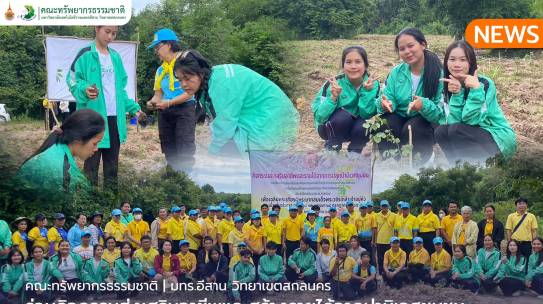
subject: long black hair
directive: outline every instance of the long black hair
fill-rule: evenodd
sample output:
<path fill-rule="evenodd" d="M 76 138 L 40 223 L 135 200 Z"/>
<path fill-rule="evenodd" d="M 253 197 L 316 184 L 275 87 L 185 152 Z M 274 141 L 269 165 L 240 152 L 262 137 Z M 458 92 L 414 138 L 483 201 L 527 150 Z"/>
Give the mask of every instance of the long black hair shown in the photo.
<path fill-rule="evenodd" d="M 361 46 L 356 45 L 358 46 L 350 46 L 345 48 L 342 53 L 341 66 L 343 69 L 345 63 L 346 57 L 349 53 L 353 52 L 353 51 L 358 53 L 361 57 L 364 63 L 365 67 L 365 71 L 363 77 L 366 75 L 370 75 L 368 73 L 368 69 L 369 65 L 368 56 L 366 50 Z"/>
<path fill-rule="evenodd" d="M 443 64 L 444 68 L 444 78 L 450 78 L 450 72 L 448 68 L 448 62 L 451 52 L 456 48 L 461 48 L 464 52 L 469 64 L 469 68 L 468 73 L 469 75 L 473 75 L 477 67 L 476 55 L 474 50 L 471 45 L 464 40 L 458 40 L 449 45 L 446 50 Z M 445 98 L 445 103 L 449 101 L 451 94 L 448 90 L 448 84 L 446 81 L 443 85 L 443 91 Z M 466 99 L 469 93 L 469 88 L 464 89 L 464 99 Z"/>
<path fill-rule="evenodd" d="M 43 152 L 53 145 L 58 143 L 65 144 L 69 144 L 79 140 L 84 144 L 97 135 L 103 132 L 105 128 L 105 123 L 101 115 L 94 111 L 89 109 L 82 109 L 84 110 L 79 110 L 70 115 L 63 123 L 60 128 L 50 133 L 50 134 L 34 154 L 29 157 L 23 164 L 35 156 Z"/>
<path fill-rule="evenodd" d="M 510 258 L 512 254 L 510 250 L 509 249 L 509 245 L 514 242 L 516 245 L 517 246 L 516 259 L 515 265 L 517 265 L 520 261 L 522 255 L 520 252 L 520 250 L 518 242 L 515 240 L 511 239 L 507 244 L 507 249 L 506 254 L 507 252 L 507 256 L 508 260 Z"/>
<path fill-rule="evenodd" d="M 198 103 L 196 107 L 196 118 L 198 123 L 204 123 L 206 114 L 207 114 L 214 118 L 216 116 L 208 91 L 208 85 L 212 70 L 211 62 L 195 50 L 186 50 L 183 54 L 176 62 L 174 68 L 174 72 L 176 73 L 176 77 L 180 81 L 177 72 L 189 75 L 198 75 L 201 79 L 201 83 L 199 88 L 195 95 L 198 99 Z"/>
<path fill-rule="evenodd" d="M 543 262 L 543 250 L 539 252 L 539 257 L 537 262 L 536 265 L 537 266 L 541 265 Z M 539 237 L 536 237 L 532 242 L 537 240 L 538 241 L 543 244 L 543 238 Z"/>
<path fill-rule="evenodd" d="M 441 77 L 442 67 L 441 62 L 436 54 L 432 52 L 427 49 L 424 49 L 424 72 L 422 77 L 423 93 L 423 97 L 433 99 L 438 95 L 439 80 Z M 413 37 L 416 41 L 423 45 L 427 47 L 427 42 L 423 33 L 419 29 L 413 28 L 405 28 L 396 36 L 395 41 L 395 48 L 398 53 L 399 51 L 399 47 L 398 42 L 400 37 L 404 35 L 408 35 Z"/>

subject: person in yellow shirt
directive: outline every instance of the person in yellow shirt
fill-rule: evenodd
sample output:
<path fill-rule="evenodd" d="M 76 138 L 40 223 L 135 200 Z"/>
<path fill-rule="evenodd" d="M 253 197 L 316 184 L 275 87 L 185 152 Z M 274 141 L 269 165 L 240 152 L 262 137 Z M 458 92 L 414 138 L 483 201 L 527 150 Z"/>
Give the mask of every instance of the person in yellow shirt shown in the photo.
<path fill-rule="evenodd" d="M 23 255 L 23 261 L 28 259 L 28 252 L 27 248 L 28 236 L 27 229 L 31 219 L 24 217 L 18 217 L 13 221 L 12 225 L 18 228 L 12 235 L 12 249 L 16 249 L 20 250 Z"/>
<path fill-rule="evenodd" d="M 158 212 L 158 216 L 151 224 L 151 238 L 152 242 L 151 243 L 152 247 L 157 248 L 162 248 L 162 243 L 168 238 L 167 229 L 169 217 L 168 219 L 168 213 L 167 209 L 162 207 Z"/>
<path fill-rule="evenodd" d="M 333 206 L 329 208 L 329 215 L 331 219 L 331 228 L 334 228 L 332 229 L 337 230 L 337 226 L 341 221 L 341 220 L 337 215 L 337 208 Z"/>
<path fill-rule="evenodd" d="M 168 240 L 172 241 L 172 254 L 176 254 L 180 251 L 179 244 L 181 240 L 185 239 L 185 221 L 181 217 L 181 208 L 179 207 L 175 206 L 171 209 L 172 213 L 172 217 L 168 220 L 167 229 Z"/>
<path fill-rule="evenodd" d="M 282 238 L 283 235 L 282 230 L 282 225 L 278 218 L 278 213 L 274 211 L 270 211 L 268 215 L 269 215 L 269 222 L 266 224 L 264 224 L 264 243 L 272 242 L 276 245 L 277 253 L 282 257 L 284 240 Z"/>
<path fill-rule="evenodd" d="M 42 214 L 38 214 L 35 216 L 36 226 L 28 232 L 28 239 L 33 242 L 33 246 L 40 246 L 43 248 L 49 248 L 48 231 L 45 227 L 47 225 L 47 221 L 46 217 Z"/>
<path fill-rule="evenodd" d="M 232 219 L 232 210 L 230 207 L 226 207 L 223 209 L 224 217 L 219 223 L 217 229 L 217 242 L 220 253 L 229 259 L 230 258 L 229 241 L 228 237 L 231 231 L 235 228 L 234 223 Z"/>
<path fill-rule="evenodd" d="M 350 282 L 352 278 L 353 271 L 357 263 L 353 258 L 347 255 L 348 248 L 342 244 L 337 247 L 337 256 L 332 258 L 330 262 L 330 275 L 332 279 L 332 293 L 334 300 L 341 300 L 350 301 L 355 299 L 357 295 L 356 291 L 353 287 Z"/>
<path fill-rule="evenodd" d="M 306 215 L 304 211 L 304 209 L 305 205 L 303 201 L 299 201 L 296 203 L 297 211 L 297 219 L 299 222 L 300 226 L 304 227 L 303 226 L 303 225 L 306 219 Z"/>
<path fill-rule="evenodd" d="M 297 248 L 299 248 L 301 238 L 303 230 L 303 227 L 298 219 L 298 210 L 296 206 L 289 206 L 289 217 L 283 220 L 283 240 L 285 240 L 285 258 L 288 259 Z"/>
<path fill-rule="evenodd" d="M 448 286 L 450 282 L 452 265 L 452 259 L 450 254 L 445 250 L 443 245 L 444 241 L 441 237 L 437 237 L 433 240 L 435 251 L 431 256 L 430 263 L 430 268 L 428 276 L 426 278 L 426 282 L 434 286 L 438 285 L 443 286 Z"/>
<path fill-rule="evenodd" d="M 186 239 L 179 242 L 180 251 L 177 255 L 179 259 L 180 269 L 179 282 L 189 282 L 194 280 L 195 271 L 196 271 L 197 262 L 195 254 L 189 251 L 189 243 Z"/>
<path fill-rule="evenodd" d="M 392 236 L 394 236 L 394 230 L 395 222 L 397 215 L 390 210 L 390 206 L 388 200 L 381 200 L 380 205 L 381 211 L 375 214 L 377 227 L 376 237 L 377 259 L 377 263 L 379 267 L 379 271 L 382 275 L 384 273 L 383 264 L 384 255 L 386 251 L 390 249 L 389 241 Z"/>
<path fill-rule="evenodd" d="M 121 223 L 121 213 L 122 213 L 120 209 L 114 209 L 111 214 L 113 218 L 106 224 L 104 232 L 106 238 L 113 236 L 117 243 L 117 247 L 121 247 L 123 243 L 127 238 L 127 229 L 125 225 Z"/>
<path fill-rule="evenodd" d="M 240 243 L 244 242 L 244 234 L 243 230 L 244 222 L 243 218 L 239 216 L 234 217 L 234 222 L 235 228 L 231 231 L 230 232 L 228 237 L 229 251 L 229 255 L 231 258 L 238 253 L 237 249 L 238 249 Z"/>
<path fill-rule="evenodd" d="M 424 280 L 427 275 L 428 275 L 430 266 L 430 256 L 426 249 L 423 246 L 424 240 L 420 237 L 415 237 L 413 240 L 414 248 L 409 255 L 407 271 L 409 275 L 410 281 L 413 283 L 417 283 Z"/>
<path fill-rule="evenodd" d="M 115 260 L 119 258 L 121 253 L 120 249 L 115 245 L 117 244 L 115 238 L 111 236 L 105 238 L 105 248 L 102 257 L 109 265 L 110 267 L 110 272 L 108 277 L 107 282 L 114 282 L 115 278 L 114 271 L 114 266 Z"/>
<path fill-rule="evenodd" d="M 453 247 L 456 245 L 464 245 L 468 256 L 475 259 L 477 253 L 476 250 L 476 245 L 478 234 L 478 227 L 476 222 L 471 219 L 472 215 L 472 211 L 471 207 L 467 206 L 463 206 L 461 210 L 461 214 L 463 220 L 455 225 L 453 233 L 452 241 Z"/>
<path fill-rule="evenodd" d="M 504 232 L 505 232 L 503 223 L 496 218 L 495 214 L 496 214 L 494 205 L 490 204 L 486 204 L 484 208 L 485 218 L 478 222 L 479 233 L 477 240 L 477 249 L 484 248 L 484 243 L 485 235 L 490 235 L 494 243 L 494 247 L 501 248 L 501 243 L 505 236 Z"/>
<path fill-rule="evenodd" d="M 362 202 L 359 206 L 360 215 L 356 222 L 357 232 L 360 239 L 360 243 L 361 247 L 365 248 L 370 254 L 370 258 L 371 264 L 375 265 L 373 254 L 373 249 L 376 243 L 377 225 L 376 219 L 374 214 L 370 214 L 368 211 L 373 208 L 373 202 Z"/>
<path fill-rule="evenodd" d="M 444 241 L 443 245 L 445 250 L 452 256 L 452 239 L 454 228 L 457 223 L 462 221 L 462 217 L 459 213 L 459 203 L 455 201 L 448 202 L 448 212 L 449 214 L 444 217 L 441 221 L 440 231 L 440 235 Z"/>
<path fill-rule="evenodd" d="M 407 256 L 406 252 L 400 248 L 400 239 L 397 237 L 391 237 L 390 242 L 390 249 L 385 253 L 383 263 L 384 273 L 383 278 L 386 283 L 392 288 L 396 288 L 398 289 L 402 288 L 403 284 L 407 282 L 408 276 L 404 268 L 405 268 Z"/>
<path fill-rule="evenodd" d="M 64 214 L 60 213 L 55 213 L 53 217 L 54 218 L 53 227 L 49 228 L 48 233 L 49 248 L 48 246 L 49 256 L 53 256 L 58 250 L 58 245 L 61 240 L 68 240 L 68 231 L 64 227 L 65 222 L 65 218 Z M 47 248 L 46 251 L 47 253 Z"/>
<path fill-rule="evenodd" d="M 339 248 L 339 245 L 343 244 L 348 248 L 350 248 L 350 240 L 352 236 L 356 236 L 357 235 L 356 226 L 350 222 L 350 213 L 346 210 L 342 212 L 341 217 L 341 222 L 342 223 L 338 224 L 337 231 L 337 243 Z"/>
<path fill-rule="evenodd" d="M 141 239 L 141 248 L 137 249 L 134 253 L 134 257 L 138 259 L 142 266 L 142 279 L 147 281 L 155 277 L 156 273 L 154 266 L 155 257 L 159 254 L 158 250 L 152 247 L 151 244 L 152 241 L 150 235 L 144 235 Z"/>
<path fill-rule="evenodd" d="M 246 229 L 250 226 L 252 222 L 251 221 L 251 217 L 256 214 L 260 215 L 260 212 L 256 209 L 252 208 L 250 212 L 249 219 L 244 225 L 243 229 L 244 233 Z"/>
<path fill-rule="evenodd" d="M 524 198 L 520 198 L 515 201 L 516 212 L 508 215 L 505 227 L 508 244 L 510 240 L 515 240 L 518 244 L 520 253 L 527 259 L 528 259 L 532 251 L 531 243 L 537 236 L 538 222 L 536 216 L 528 211 L 528 200 Z"/>
<path fill-rule="evenodd" d="M 204 222 L 203 227 L 205 227 L 205 232 L 204 234 L 212 238 L 213 241 L 215 245 L 216 244 L 217 238 L 217 231 L 218 221 L 216 218 L 217 211 L 217 207 L 215 206 L 210 206 L 208 207 L 209 215 L 204 218 Z"/>
<path fill-rule="evenodd" d="M 229 262 L 229 269 L 233 269 L 234 266 L 240 261 L 241 257 L 239 253 L 244 250 L 247 250 L 247 245 L 245 242 L 241 242 L 237 245 L 236 250 L 236 252 Z M 250 258 L 250 263 L 254 265 L 252 258 Z"/>
<path fill-rule="evenodd" d="M 349 214 L 349 223 L 356 225 L 356 221 L 358 220 L 359 215 L 355 210 L 354 202 L 349 200 L 346 203 L 346 208 Z"/>
<path fill-rule="evenodd" d="M 361 253 L 359 262 L 358 262 L 353 271 L 353 277 L 351 283 L 354 289 L 358 291 L 358 295 L 361 297 L 367 296 L 377 290 L 376 267 L 370 264 L 370 256 L 369 252 L 365 251 Z"/>
<path fill-rule="evenodd" d="M 254 213 L 251 218 L 251 223 L 249 227 L 244 231 L 244 242 L 248 245 L 248 249 L 251 251 L 253 260 L 255 264 L 255 269 L 257 269 L 259 262 L 260 258 L 264 252 L 265 247 L 264 236 L 264 228 L 261 223 L 261 217 L 259 213 Z"/>
<path fill-rule="evenodd" d="M 149 224 L 142 219 L 142 208 L 134 208 L 132 211 L 133 217 L 133 221 L 129 222 L 127 229 L 127 234 L 128 238 L 132 245 L 136 249 L 141 247 L 141 238 L 145 235 L 149 235 L 150 231 Z"/>
<path fill-rule="evenodd" d="M 261 216 L 261 221 L 262 226 L 266 226 L 270 221 L 269 216 L 269 205 L 264 203 L 265 204 L 262 204 L 260 208 Z"/>
<path fill-rule="evenodd" d="M 399 237 L 401 249 L 408 254 L 412 251 L 413 247 L 413 238 L 416 237 L 419 229 L 418 219 L 410 213 L 410 206 L 408 202 L 403 202 L 401 206 L 402 213 L 403 214 L 396 219 L 394 229 L 395 235 Z"/>
<path fill-rule="evenodd" d="M 419 223 L 419 231 L 418 236 L 422 238 L 424 247 L 430 255 L 434 252 L 433 239 L 439 235 L 440 226 L 440 222 L 438 216 L 432 212 L 432 202 L 429 200 L 424 200 L 422 204 L 422 213 L 418 215 L 417 219 Z"/>
<path fill-rule="evenodd" d="M 196 256 L 201 245 L 202 240 L 204 236 L 204 232 L 202 226 L 197 222 L 198 214 L 198 210 L 190 210 L 188 214 L 190 219 L 185 223 L 185 238 L 189 243 L 189 250 Z"/>
<path fill-rule="evenodd" d="M 324 227 L 320 228 L 318 232 L 318 236 L 317 240 L 319 245 L 318 248 L 318 252 L 321 252 L 321 240 L 326 239 L 329 243 L 329 247 L 330 251 L 334 251 L 336 247 L 336 233 L 334 229 L 331 225 L 331 217 L 329 216 L 325 216 L 323 221 Z"/>

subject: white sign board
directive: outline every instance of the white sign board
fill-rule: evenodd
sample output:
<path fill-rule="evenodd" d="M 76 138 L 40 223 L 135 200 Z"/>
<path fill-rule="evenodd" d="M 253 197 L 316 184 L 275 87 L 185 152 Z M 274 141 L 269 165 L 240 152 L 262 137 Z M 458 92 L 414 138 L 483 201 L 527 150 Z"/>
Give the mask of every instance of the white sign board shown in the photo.
<path fill-rule="evenodd" d="M 47 77 L 47 98 L 52 101 L 75 101 L 67 86 L 66 77 L 72 63 L 79 51 L 83 48 L 88 46 L 93 40 L 68 37 L 62 37 L 46 36 L 46 55 Z M 118 41 L 112 42 L 109 46 L 120 54 L 128 77 L 126 90 L 129 98 L 135 99 L 136 93 L 136 81 L 137 77 L 136 72 L 137 42 L 126 42 Z"/>

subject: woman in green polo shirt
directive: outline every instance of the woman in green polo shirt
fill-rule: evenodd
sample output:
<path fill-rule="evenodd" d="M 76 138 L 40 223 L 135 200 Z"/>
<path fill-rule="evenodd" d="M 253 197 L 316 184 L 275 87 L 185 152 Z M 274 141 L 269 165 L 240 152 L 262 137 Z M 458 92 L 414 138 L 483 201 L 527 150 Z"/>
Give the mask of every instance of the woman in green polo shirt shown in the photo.
<path fill-rule="evenodd" d="M 395 41 L 395 48 L 403 62 L 393 68 L 386 79 L 385 86 L 380 97 L 376 101 L 377 113 L 383 113 L 382 117 L 388 122 L 382 129 L 390 129 L 393 135 L 400 140 L 400 145 L 407 145 L 412 138 L 414 156 L 420 154 L 420 163 L 423 164 L 429 160 L 433 152 L 434 136 L 433 124 L 437 124 L 443 115 L 441 106 L 442 90 L 442 85 L 439 80 L 442 74 L 441 62 L 435 53 L 428 50 L 428 44 L 422 32 L 414 28 L 406 28 L 397 35 Z M 377 145 L 381 152 L 397 148 L 396 144 L 387 141 L 383 141 Z"/>
<path fill-rule="evenodd" d="M 232 64 L 225 64 L 212 67 L 208 60 L 195 50 L 189 50 L 184 56 L 176 61 L 174 71 L 183 88 L 187 94 L 196 96 L 208 115 L 213 119 L 211 123 L 211 141 L 208 150 L 211 154 L 217 154 L 246 155 L 247 151 L 263 150 L 270 151 L 285 151 L 296 141 L 299 119 L 299 115 L 292 102 L 278 86 L 268 79 L 244 66 Z"/>
<path fill-rule="evenodd" d="M 493 81 L 489 78 L 478 74 L 478 67 L 474 49 L 463 39 L 450 44 L 446 51 L 444 61 L 444 112 L 444 116 L 440 126 L 436 128 L 435 135 L 436 140 L 451 164 L 457 161 L 484 161 L 488 158 L 500 154 L 508 159 L 516 152 L 516 135 L 503 113 L 497 100 L 496 87 Z"/>
<path fill-rule="evenodd" d="M 351 46 L 343 49 L 341 65 L 343 73 L 326 81 L 317 94 L 311 106 L 314 116 L 314 123 L 320 137 L 325 140 L 325 148 L 331 150 L 341 150 L 343 142 L 349 142 L 348 151 L 360 153 L 369 139 L 362 125 L 365 121 L 377 114 L 374 101 L 379 91 L 379 82 L 369 75 L 368 71 L 369 63 L 367 54 L 363 46 Z"/>
<path fill-rule="evenodd" d="M 117 186 L 118 164 L 121 143 L 125 143 L 127 138 L 126 115 L 127 111 L 130 115 L 140 115 L 141 111 L 138 103 L 128 97 L 126 89 L 128 77 L 124 68 L 121 56 L 118 52 L 108 46 L 115 39 L 119 29 L 118 26 L 98 26 L 94 29 L 96 33 L 95 39 L 90 45 L 80 50 L 71 65 L 66 78 L 68 87 L 76 101 L 77 109 L 91 109 L 99 113 L 107 123 L 103 138 L 98 145 L 99 151 L 85 161 L 84 169 L 85 173 L 93 185 L 97 185 L 100 161 L 103 161 L 104 186 L 116 191 Z"/>
<path fill-rule="evenodd" d="M 78 167 L 74 158 L 85 160 L 92 156 L 97 150 L 97 146 L 104 135 L 104 120 L 99 114 L 92 110 L 88 109 L 77 111 L 70 115 L 62 125 L 50 134 L 35 153 L 23 163 L 18 172 L 16 178 L 25 187 L 53 192 L 61 189 L 67 192 L 73 192 L 79 189 L 88 187 L 89 183 Z"/>

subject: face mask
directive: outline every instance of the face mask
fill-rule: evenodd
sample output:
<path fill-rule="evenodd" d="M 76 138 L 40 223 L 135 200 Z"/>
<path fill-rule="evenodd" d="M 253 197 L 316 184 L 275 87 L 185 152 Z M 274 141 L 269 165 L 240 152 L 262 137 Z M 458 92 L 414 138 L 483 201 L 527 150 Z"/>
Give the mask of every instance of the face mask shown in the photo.
<path fill-rule="evenodd" d="M 134 219 L 139 220 L 143 219 L 142 218 L 142 215 L 140 214 L 136 214 L 135 216 L 134 214 Z"/>
<path fill-rule="evenodd" d="M 439 218 L 442 219 L 445 217 L 445 213 L 441 213 L 440 211 L 439 216 Z"/>

